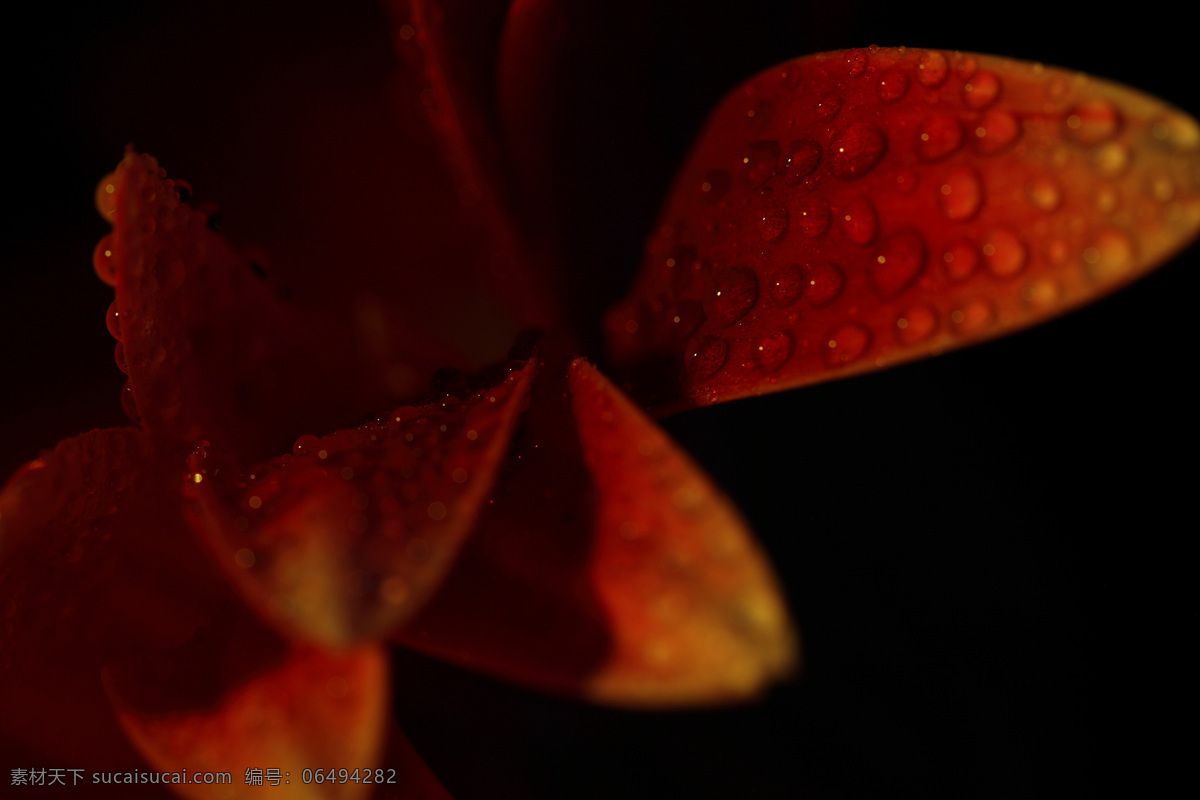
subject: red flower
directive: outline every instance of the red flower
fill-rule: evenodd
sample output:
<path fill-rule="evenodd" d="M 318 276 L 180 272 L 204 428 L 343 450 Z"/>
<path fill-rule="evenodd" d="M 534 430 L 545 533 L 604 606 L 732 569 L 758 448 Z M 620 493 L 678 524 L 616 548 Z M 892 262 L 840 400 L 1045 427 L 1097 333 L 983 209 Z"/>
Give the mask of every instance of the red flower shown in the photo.
<path fill-rule="evenodd" d="M 596 338 L 577 321 L 595 318 L 607 283 L 595 279 L 605 248 L 587 215 L 589 190 L 555 169 L 596 152 L 570 146 L 588 117 L 561 119 L 582 66 L 568 58 L 562 74 L 542 71 L 543 62 L 569 55 L 582 32 L 541 3 L 518 4 L 503 48 L 499 120 L 464 66 L 443 60 L 451 45 L 477 45 L 452 9 L 444 29 L 422 4 L 402 10 L 397 36 L 419 59 L 409 71 L 456 168 L 458 195 L 429 186 L 406 216 L 468 204 L 467 229 L 436 225 L 422 263 L 483 265 L 516 321 L 550 328 L 531 360 L 475 382 L 443 375 L 438 401 L 320 440 L 303 436 L 282 460 L 278 443 L 382 406 L 440 358 L 478 364 L 494 356 L 496 331 L 514 327 L 484 294 L 454 298 L 491 324 L 463 325 L 447 347 L 435 277 L 369 263 L 381 242 L 340 242 L 320 254 L 359 262 L 377 291 L 369 296 L 325 284 L 332 326 L 295 315 L 294 305 L 315 299 L 302 268 L 287 273 L 288 247 L 276 247 L 282 275 L 299 284 L 299 302 L 280 302 L 256 255 L 231 251 L 145 158 L 128 156 L 113 182 L 118 235 L 99 249 L 113 253 L 121 349 L 144 432 L 100 431 L 66 442 L 9 481 L 0 515 L 2 528 L 6 733 L 25 758 L 65 757 L 64 766 L 137 765 L 106 703 L 143 758 L 159 768 L 375 763 L 387 679 L 377 641 L 406 619 L 405 643 L 538 686 L 629 703 L 709 699 L 755 691 L 788 663 L 786 628 L 766 576 L 738 532 L 694 551 L 688 504 L 717 502 L 593 368 L 567 357 Z M 1195 227 L 1195 123 L 1092 83 L 1046 101 L 1042 121 L 1030 99 L 1052 79 L 1019 66 L 947 56 L 948 82 L 922 79 L 920 52 L 858 51 L 801 66 L 803 90 L 777 71 L 728 102 L 675 187 L 632 297 L 607 318 L 613 363 L 647 404 L 676 408 L 818 380 L 996 334 L 1114 285 L 1175 248 Z M 899 501 L 860 451 L 780 485 L 806 518 L 847 483 Z M 827 127 L 799 119 L 799 136 L 781 145 L 784 122 L 741 117 L 774 113 L 780 84 L 814 94 Z M 430 334 L 398 329 L 390 281 L 419 297 Z M 338 171 L 363 173 L 340 184 L 367 190 L 382 169 L 359 152 L 337 151 Z M 548 538 L 583 511 L 598 535 L 555 553 Z M 338 194 L 325 195 L 321 212 L 361 231 L 374 224 Z M 721 643 L 697 646 L 689 637 L 733 636 L 756 660 L 726 661 Z M 818 450 L 805 428 L 802 450 L 759 463 L 788 473 Z M 882 188 L 884 180 L 940 181 L 941 196 Z M 927 118 L 911 90 L 967 108 Z M 977 257 L 981 267 L 961 277 L 931 252 Z M 881 461 L 902 472 L 922 460 L 885 451 Z M 355 340 L 336 339 L 338 313 L 358 324 Z M 674 545 L 639 544 L 644 520 Z M 549 270 L 565 263 L 589 268 L 556 284 Z M 712 548 L 733 552 L 733 583 L 723 572 Z M 411 758 L 397 733 L 387 765 Z M 508 133 L 514 161 L 499 160 L 499 129 Z M 761 189 L 770 182 L 815 190 L 780 190 L 776 204 Z M 401 767 L 401 776 L 437 789 L 421 771 Z M 401 159 L 400 181 L 427 167 Z M 918 159 L 905 161 L 904 132 L 911 132 Z M 864 84 L 888 111 L 866 109 Z M 896 413 L 873 400 L 867 414 Z M 805 141 L 820 151 L 806 167 Z M 357 345 L 359 361 L 338 358 Z"/>

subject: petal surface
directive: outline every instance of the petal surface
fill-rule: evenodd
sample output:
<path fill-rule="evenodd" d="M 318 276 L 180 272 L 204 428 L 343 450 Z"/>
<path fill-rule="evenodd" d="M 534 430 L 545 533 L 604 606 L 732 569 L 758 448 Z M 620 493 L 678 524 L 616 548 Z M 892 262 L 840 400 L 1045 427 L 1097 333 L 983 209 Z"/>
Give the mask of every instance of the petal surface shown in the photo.
<path fill-rule="evenodd" d="M 605 325 L 611 354 L 641 399 L 665 411 L 790 388 L 896 364 L 1023 328 L 1095 299 L 1146 273 L 1186 245 L 1200 229 L 1200 126 L 1186 114 L 1142 93 L 1087 76 L 997 57 L 930 50 L 872 48 L 823 54 L 788 63 L 755 77 L 728 97 L 712 118 L 677 181 L 631 297 L 611 312 Z"/>
<path fill-rule="evenodd" d="M 649 707 L 732 701 L 755 695 L 795 666 L 796 644 L 781 596 L 762 552 L 730 504 L 687 457 L 590 364 L 577 360 L 542 369 L 555 375 L 541 380 L 517 454 L 461 563 L 428 608 L 400 633 L 402 643 L 465 665 L 544 688 L 625 706 Z"/>
<path fill-rule="evenodd" d="M 244 471 L 201 448 L 192 456 L 189 495 L 196 501 L 191 523 L 232 581 L 264 618 L 283 631 L 327 644 L 342 645 L 382 635 L 414 614 L 437 587 L 475 523 L 480 505 L 486 501 L 526 403 L 535 364 L 515 362 L 496 382 L 462 396 L 446 393 L 439 402 L 401 407 L 372 423 L 324 437 L 304 436 L 296 441 L 292 454 Z"/>
<path fill-rule="evenodd" d="M 234 597 L 195 542 L 182 517 L 178 482 L 184 472 L 155 457 L 144 433 L 133 429 L 98 430 L 67 441 L 13 475 L 0 496 L 0 703 L 6 711 L 0 719 L 0 734 L 77 766 L 95 768 L 135 767 L 142 764 L 116 727 L 100 684 L 101 667 L 110 661 L 181 644 L 198 628 L 221 616 Z"/>
<path fill-rule="evenodd" d="M 198 639 L 191 647 L 109 667 L 104 680 L 122 728 L 156 770 L 194 774 L 201 772 L 230 773 L 231 781 L 214 784 L 187 781 L 171 788 L 180 795 L 197 800 L 256 797 L 273 784 L 254 782 L 250 770 L 279 769 L 289 796 L 307 798 L 364 798 L 374 790 L 373 781 L 336 780 L 339 767 L 374 774 L 383 747 L 389 692 L 386 654 L 379 645 L 367 645 L 345 652 L 329 652 L 316 648 L 263 647 L 271 632 L 250 627 L 251 641 Z M 231 657 L 244 671 L 247 651 L 258 653 L 260 662 L 213 698 L 197 698 L 195 686 L 211 684 L 215 676 L 226 677 L 223 662 Z M 335 780 L 304 781 L 305 770 L 328 770 L 333 767 Z"/>

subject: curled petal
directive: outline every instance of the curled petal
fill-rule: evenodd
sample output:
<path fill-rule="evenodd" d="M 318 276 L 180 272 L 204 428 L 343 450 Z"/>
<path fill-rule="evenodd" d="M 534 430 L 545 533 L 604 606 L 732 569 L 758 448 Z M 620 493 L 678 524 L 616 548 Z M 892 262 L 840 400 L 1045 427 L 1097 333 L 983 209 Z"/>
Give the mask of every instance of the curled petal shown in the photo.
<path fill-rule="evenodd" d="M 538 384 L 525 433 L 515 448 L 516 456 L 480 524 L 480 532 L 439 594 L 400 635 L 402 643 L 466 665 L 543 688 L 586 696 L 603 702 L 641 707 L 729 701 L 754 695 L 795 666 L 796 645 L 780 594 L 761 551 L 730 504 L 660 430 L 585 361 L 560 362 Z"/>
<path fill-rule="evenodd" d="M 1105 81 L 997 57 L 937 51 L 871 48 L 810 56 L 763 73 L 732 93 L 715 113 L 677 181 L 631 297 L 611 312 L 606 326 L 611 353 L 641 398 L 665 411 L 790 388 L 896 364 L 1027 327 L 1102 296 L 1146 273 L 1181 249 L 1200 229 L 1200 126 L 1188 115 L 1146 95 Z"/>
<path fill-rule="evenodd" d="M 416 612 L 441 581 L 474 524 L 479 506 L 486 500 L 525 404 L 535 365 L 531 361 L 464 399 L 449 393 L 438 402 L 401 407 L 376 422 L 321 438 L 301 436 L 291 454 L 241 473 L 232 465 L 221 466 L 202 446 L 192 458 L 187 490 L 196 503 L 192 523 L 232 581 L 264 618 L 282 630 L 328 644 L 342 645 L 383 634 Z"/>

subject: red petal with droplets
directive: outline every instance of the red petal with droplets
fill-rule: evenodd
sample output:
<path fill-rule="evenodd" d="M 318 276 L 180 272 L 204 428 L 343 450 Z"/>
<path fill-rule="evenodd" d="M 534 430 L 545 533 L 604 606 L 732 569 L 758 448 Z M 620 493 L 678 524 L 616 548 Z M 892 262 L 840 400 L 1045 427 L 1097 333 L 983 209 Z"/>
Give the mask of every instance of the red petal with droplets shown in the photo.
<path fill-rule="evenodd" d="M 1024 328 L 1099 297 L 1142 275 L 1183 247 L 1200 229 L 1200 126 L 1184 113 L 1130 89 L 1034 64 L 967 54 L 873 48 L 817 55 L 786 64 L 756 77 L 729 96 L 712 118 L 679 177 L 631 297 L 611 312 L 606 326 L 611 353 L 643 400 L 666 411 L 804 385 L 895 364 Z"/>
<path fill-rule="evenodd" d="M 231 579 L 262 617 L 286 632 L 328 644 L 342 645 L 382 635 L 414 614 L 437 587 L 474 525 L 479 506 L 486 500 L 526 403 L 535 363 L 514 364 L 502 379 L 461 397 L 447 393 L 439 402 L 401 407 L 376 422 L 323 437 L 305 436 L 296 441 L 292 454 L 239 473 L 235 464 L 210 456 L 203 446 L 192 456 L 188 486 L 195 503 L 193 525 Z"/>
<path fill-rule="evenodd" d="M 116 726 L 99 680 L 104 663 L 187 642 L 197 628 L 222 617 L 228 604 L 240 605 L 195 542 L 182 517 L 179 481 L 184 471 L 154 456 L 144 434 L 134 429 L 98 430 L 60 443 L 53 452 L 29 464 L 11 478 L 0 496 L 0 706 L 0 735 L 19 739 L 56 762 L 91 768 L 135 767 L 140 764 Z"/>
<path fill-rule="evenodd" d="M 561 357 L 545 366 L 514 459 L 461 562 L 431 604 L 400 634 L 403 643 L 447 659 L 539 687 L 623 705 L 658 706 L 736 700 L 757 694 L 794 665 L 795 644 L 780 595 L 763 555 L 731 505 L 683 453 L 595 369 L 580 358 L 567 367 Z"/>

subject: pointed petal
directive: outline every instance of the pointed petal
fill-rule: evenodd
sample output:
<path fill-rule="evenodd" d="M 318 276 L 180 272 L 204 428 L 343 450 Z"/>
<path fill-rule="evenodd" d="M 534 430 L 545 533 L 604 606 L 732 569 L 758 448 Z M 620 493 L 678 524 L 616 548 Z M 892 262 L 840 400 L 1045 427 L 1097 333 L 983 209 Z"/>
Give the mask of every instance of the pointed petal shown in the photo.
<path fill-rule="evenodd" d="M 606 325 L 611 352 L 645 401 L 667 410 L 775 391 L 880 368 L 1025 328 L 1111 292 L 1168 259 L 1200 231 L 1200 125 L 1177 109 L 1125 87 L 1039 65 L 980 55 L 875 48 L 810 56 L 764 73 L 734 92 L 716 112 L 680 175 L 631 297 L 611 313 Z"/>
<path fill-rule="evenodd" d="M 300 646 L 289 649 L 261 626 L 251 625 L 243 630 L 200 637 L 185 648 L 112 665 L 105 670 L 105 685 L 123 730 L 155 770 L 195 774 L 199 772 L 229 773 L 230 780 L 216 784 L 184 783 L 171 787 L 177 794 L 198 800 L 258 797 L 272 782 L 254 783 L 249 770 L 279 769 L 290 796 L 318 798 L 364 798 L 373 791 L 373 781 L 338 779 L 338 769 L 372 771 L 379 765 L 389 705 L 387 654 L 380 645 L 365 645 L 342 653 Z M 333 780 L 305 781 L 305 770 L 331 770 Z M 197 691 L 197 685 L 211 692 L 211 697 Z"/>
<path fill-rule="evenodd" d="M 0 494 L 0 706 L 0 733 L 78 766 L 100 768 L 135 766 L 141 763 L 115 725 L 100 683 L 100 668 L 109 661 L 184 642 L 198 626 L 211 622 L 226 602 L 237 601 L 211 567 L 182 519 L 179 486 L 183 471 L 155 457 L 143 432 L 133 429 L 98 430 L 66 441 L 15 474 Z"/>
<path fill-rule="evenodd" d="M 114 232 L 97 246 L 96 271 L 116 288 L 118 363 L 130 377 L 124 400 L 130 417 L 141 422 L 161 441 L 188 448 L 203 435 L 252 459 L 264 458 L 286 445 L 305 424 L 328 424 L 332 416 L 346 413 L 346 397 L 380 400 L 379 387 L 357 378 L 345 354 L 349 344 L 330 338 L 281 299 L 279 292 L 261 277 L 253 254 L 236 252 L 224 238 L 210 229 L 210 216 L 184 202 L 189 191 L 169 179 L 152 157 L 129 152 L 114 174 L 100 183 L 97 205 L 114 221 Z"/>
<path fill-rule="evenodd" d="M 588 363 L 578 359 L 568 367 L 560 360 L 554 379 L 540 382 L 525 437 L 517 446 L 517 460 L 480 525 L 480 532 L 442 591 L 400 636 L 404 644 L 481 670 L 551 690 L 579 694 L 598 701 L 642 707 L 729 701 L 753 696 L 794 667 L 797 649 L 782 599 L 763 555 L 731 505 L 677 447 Z"/>
<path fill-rule="evenodd" d="M 202 448 L 190 460 L 193 472 L 189 493 L 196 502 L 192 523 L 223 569 L 262 617 L 286 632 L 336 646 L 382 635 L 415 613 L 439 584 L 473 526 L 479 507 L 487 498 L 525 404 L 534 369 L 533 361 L 515 365 L 501 378 L 463 399 L 448 393 L 440 402 L 401 407 L 379 421 L 324 437 L 301 436 L 291 454 L 239 474 L 234 464 L 221 465 Z"/>

